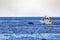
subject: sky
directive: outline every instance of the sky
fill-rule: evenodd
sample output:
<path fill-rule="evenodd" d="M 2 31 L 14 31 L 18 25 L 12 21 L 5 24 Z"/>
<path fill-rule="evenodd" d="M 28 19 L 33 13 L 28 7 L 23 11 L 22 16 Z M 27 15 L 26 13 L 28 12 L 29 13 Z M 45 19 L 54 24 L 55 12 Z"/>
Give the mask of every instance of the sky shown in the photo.
<path fill-rule="evenodd" d="M 0 17 L 34 17 L 47 16 L 60 17 L 60 0 L 0 0 Z"/>

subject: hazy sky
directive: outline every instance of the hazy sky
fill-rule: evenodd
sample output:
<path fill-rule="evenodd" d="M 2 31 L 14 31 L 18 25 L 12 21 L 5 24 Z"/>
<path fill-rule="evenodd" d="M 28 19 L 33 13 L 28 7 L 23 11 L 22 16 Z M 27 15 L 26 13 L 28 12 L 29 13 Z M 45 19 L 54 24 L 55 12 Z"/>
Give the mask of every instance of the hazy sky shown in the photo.
<path fill-rule="evenodd" d="M 27 16 L 42 16 L 46 15 L 49 16 L 60 16 L 60 0 L 0 0 L 0 16 L 5 16 L 9 17 L 10 15 L 10 17 L 14 16 L 14 17 Z"/>

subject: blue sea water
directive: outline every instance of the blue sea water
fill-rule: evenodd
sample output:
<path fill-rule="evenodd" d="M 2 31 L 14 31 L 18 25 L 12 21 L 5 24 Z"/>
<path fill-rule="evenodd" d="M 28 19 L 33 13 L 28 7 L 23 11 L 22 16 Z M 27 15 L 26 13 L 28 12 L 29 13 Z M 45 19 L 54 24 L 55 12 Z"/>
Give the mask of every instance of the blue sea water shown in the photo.
<path fill-rule="evenodd" d="M 60 17 L 50 17 L 50 18 L 52 22 L 52 24 L 51 25 L 47 25 L 40 23 L 40 21 L 42 17 L 0 17 L 0 40 L 60 40 Z M 30 22 L 32 23 L 29 23 Z"/>

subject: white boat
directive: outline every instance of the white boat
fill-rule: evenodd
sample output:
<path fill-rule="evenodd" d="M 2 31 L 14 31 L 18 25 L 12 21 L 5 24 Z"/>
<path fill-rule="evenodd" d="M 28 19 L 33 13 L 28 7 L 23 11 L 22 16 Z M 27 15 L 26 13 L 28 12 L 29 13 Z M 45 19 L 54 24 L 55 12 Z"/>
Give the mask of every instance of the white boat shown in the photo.
<path fill-rule="evenodd" d="M 47 16 L 43 17 L 40 21 L 40 23 L 47 24 L 52 24 L 51 19 L 50 21 L 50 17 L 45 17 Z"/>

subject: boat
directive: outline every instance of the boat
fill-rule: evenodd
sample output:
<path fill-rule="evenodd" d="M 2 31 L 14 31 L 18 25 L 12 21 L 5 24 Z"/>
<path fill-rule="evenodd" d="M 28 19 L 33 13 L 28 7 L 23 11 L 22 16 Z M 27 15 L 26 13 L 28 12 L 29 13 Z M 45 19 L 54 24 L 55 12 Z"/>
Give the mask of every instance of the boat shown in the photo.
<path fill-rule="evenodd" d="M 44 24 L 49 24 L 47 25 L 52 24 L 51 20 L 49 19 L 51 18 L 46 16 L 44 17 L 39 21 Z"/>

